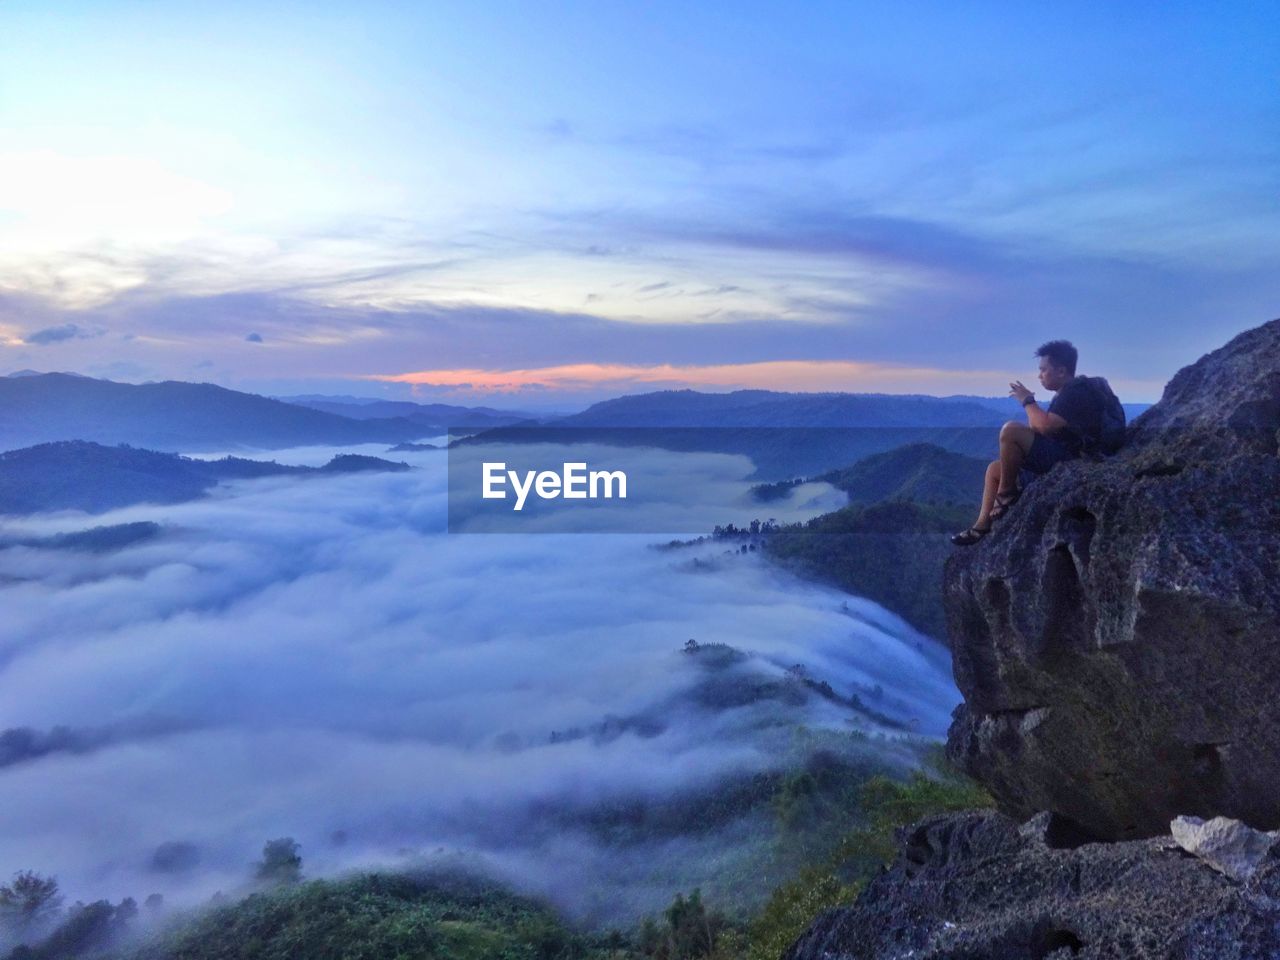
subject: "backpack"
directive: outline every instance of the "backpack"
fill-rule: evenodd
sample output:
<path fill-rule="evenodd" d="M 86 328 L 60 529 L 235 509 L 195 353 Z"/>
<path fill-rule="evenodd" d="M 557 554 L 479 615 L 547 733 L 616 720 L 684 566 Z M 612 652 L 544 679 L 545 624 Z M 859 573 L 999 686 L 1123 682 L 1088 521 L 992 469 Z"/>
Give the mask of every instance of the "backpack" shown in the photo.
<path fill-rule="evenodd" d="M 1124 443 L 1126 431 L 1126 416 L 1122 404 L 1104 377 L 1080 377 L 1097 402 L 1100 412 L 1100 429 L 1097 437 L 1084 437 L 1084 452 L 1088 454 L 1107 455 L 1115 454 Z"/>

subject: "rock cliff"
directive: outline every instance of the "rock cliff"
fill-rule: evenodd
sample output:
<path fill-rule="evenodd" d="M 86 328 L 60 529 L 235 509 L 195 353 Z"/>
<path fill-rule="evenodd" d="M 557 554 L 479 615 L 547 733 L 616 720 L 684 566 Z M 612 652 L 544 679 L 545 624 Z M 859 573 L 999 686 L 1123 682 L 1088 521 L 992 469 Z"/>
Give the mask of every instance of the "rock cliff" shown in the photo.
<path fill-rule="evenodd" d="M 903 853 L 891 868 L 871 881 L 853 909 L 828 911 L 793 946 L 784 960 L 1145 960 L 1149 958 L 1197 960 L 1270 960 L 1280 955 L 1280 860 L 1273 851 L 1247 881 L 1235 882 L 1165 838 L 1087 844 L 1047 814 L 1021 826 L 997 813 L 974 813 L 927 819 L 903 834 Z"/>
<path fill-rule="evenodd" d="M 948 560 L 943 589 L 956 678 L 965 699 L 949 734 L 948 754 L 992 793 L 1002 810 L 928 819 L 901 833 L 899 858 L 852 905 L 822 915 L 790 950 L 786 960 L 1076 958 L 1270 960 L 1280 956 L 1280 841 L 1263 831 L 1280 827 L 1280 324 L 1279 320 L 1249 331 L 1175 375 L 1158 404 L 1132 424 L 1124 450 L 1104 462 L 1070 461 L 1035 481 L 988 539 Z"/>
<path fill-rule="evenodd" d="M 1159 403 L 1131 425 L 1125 449 L 1105 462 L 1070 461 L 1034 482 L 988 540 L 948 561 L 944 591 L 956 680 L 964 696 L 949 738 L 950 757 L 991 790 L 1004 812 L 1022 820 L 1043 809 L 1065 816 L 1099 839 L 1119 839 L 1166 834 L 1175 815 L 1226 815 L 1267 830 L 1280 823 L 1280 359 L 1280 319 L 1249 331 L 1175 375 Z"/>

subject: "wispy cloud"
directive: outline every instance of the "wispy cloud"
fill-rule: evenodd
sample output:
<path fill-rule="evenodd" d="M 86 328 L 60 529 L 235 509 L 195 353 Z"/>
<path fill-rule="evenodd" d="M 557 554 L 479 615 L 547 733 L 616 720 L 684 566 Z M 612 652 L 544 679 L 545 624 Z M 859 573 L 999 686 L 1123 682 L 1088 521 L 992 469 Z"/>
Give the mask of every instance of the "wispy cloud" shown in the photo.
<path fill-rule="evenodd" d="M 947 370 L 1024 370 L 1027 343 L 1067 335 L 1108 374 L 1156 381 L 1225 337 L 1274 314 L 1277 216 L 1269 194 L 1275 160 L 1266 57 L 1247 56 L 1254 18 L 1176 13 L 1140 30 L 1089 9 L 1074 12 L 1093 28 L 1046 30 L 1055 14 L 915 18 L 819 7 L 741 21 L 717 8 L 677 16 L 682 29 L 704 29 L 699 55 L 671 48 L 660 79 L 638 55 L 668 11 L 638 19 L 614 12 L 579 18 L 591 45 L 545 35 L 533 46 L 523 14 L 492 23 L 461 17 L 427 73 L 421 47 L 437 15 L 423 8 L 368 49 L 343 41 L 313 50 L 309 67 L 336 59 L 368 83 L 335 85 L 332 68 L 299 73 L 270 58 L 239 56 L 242 33 L 226 32 L 215 46 L 191 40 L 191 59 L 234 57 L 244 71 L 196 70 L 197 81 L 140 61 L 135 78 L 153 97 L 108 96 L 115 112 L 92 118 L 100 143 L 59 136 L 43 116 L 60 111 L 67 130 L 82 128 L 88 93 L 37 57 L 12 61 L 33 77 L 32 106 L 0 160 L 0 362 L 19 368 L 54 354 L 63 368 L 126 362 L 153 375 L 181 376 L 207 358 L 228 384 L 434 369 L 525 370 L 580 364 L 689 367 L 818 359 Z M 497 84 L 465 48 L 498 37 L 542 68 L 530 87 Z M 466 123 L 453 123 L 449 97 L 405 125 L 409 74 L 432 90 L 441 76 L 472 92 Z M 80 35 L 82 58 L 101 63 L 100 35 L 124 28 L 102 17 Z M 324 15 L 316 11 L 304 37 L 284 15 L 253 36 L 292 36 L 305 49 Z M 68 328 L 117 332 L 89 343 L 76 337 L 25 342 L 22 332 Z M 33 36 L 62 37 L 68 27 L 37 17 Z M 113 34 L 125 50 L 145 29 Z M 138 23 L 169 20 L 149 7 Z M 251 329 L 272 349 L 249 349 Z M 120 79 L 98 69 L 104 92 Z M 247 104 L 244 89 L 272 91 Z"/>
<path fill-rule="evenodd" d="M 197 363 L 210 361 L 222 385 L 275 393 L 344 392 L 361 380 L 378 396 L 404 374 L 434 374 L 419 381 L 419 395 L 474 402 L 481 393 L 475 387 L 429 386 L 424 383 L 560 383 L 567 391 L 574 376 L 543 373 L 556 367 L 614 371 L 578 376 L 572 400 L 595 401 L 631 383 L 679 387 L 711 384 L 698 368 L 726 368 L 716 381 L 735 386 L 770 384 L 787 389 L 878 389 L 888 392 L 947 392 L 947 384 L 971 384 L 975 393 L 999 395 L 1009 381 L 1034 375 L 1033 349 L 1044 340 L 1067 336 L 1080 346 L 1084 368 L 1141 390 L 1125 399 L 1157 400 L 1162 385 L 1176 370 L 1237 332 L 1270 318 L 1275 308 L 1269 278 L 1138 262 L 1066 258 L 1023 261 L 1009 277 L 977 275 L 900 294 L 879 307 L 797 294 L 790 316 L 739 316 L 691 287 L 689 299 L 706 308 L 698 321 L 619 321 L 597 314 L 595 301 L 564 311 L 459 303 L 425 303 L 387 308 L 315 302 L 265 291 L 185 298 L 136 292 L 97 308 L 71 311 L 28 297 L 0 297 L 0 314 L 41 321 L 45 328 L 66 325 L 112 331 L 91 341 L 73 338 L 23 350 L 23 333 L 9 325 L 8 368 L 44 367 L 43 354 L 57 357 L 56 368 L 84 372 L 133 368 L 141 379 L 187 378 Z M 1141 317 L 1160 318 L 1161 337 L 1133 339 L 1132 324 Z M 270 351 L 246 341 L 246 330 L 262 336 Z M 544 404 L 556 410 L 555 389 L 542 388 Z"/>
<path fill-rule="evenodd" d="M 24 339 L 24 343 L 36 345 L 46 345 L 76 339 L 90 339 L 101 336 L 106 332 L 100 329 L 92 330 L 85 329 L 74 323 L 67 323 L 57 326 L 41 329 L 27 335 Z"/>

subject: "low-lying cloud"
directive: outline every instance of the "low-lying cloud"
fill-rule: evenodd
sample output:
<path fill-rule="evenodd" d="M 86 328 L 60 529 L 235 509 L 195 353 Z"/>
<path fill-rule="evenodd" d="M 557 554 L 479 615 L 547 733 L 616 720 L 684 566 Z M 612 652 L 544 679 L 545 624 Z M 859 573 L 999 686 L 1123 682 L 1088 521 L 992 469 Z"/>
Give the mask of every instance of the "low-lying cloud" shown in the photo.
<path fill-rule="evenodd" d="M 654 849 L 609 849 L 583 823 L 599 806 L 686 795 L 793 760 L 796 724 L 842 737 L 860 733 L 885 762 L 908 762 L 910 750 L 895 746 L 903 730 L 939 736 L 956 697 L 942 649 L 871 603 L 798 581 L 754 555 L 730 555 L 717 545 L 670 551 L 651 550 L 652 537 L 614 535 L 446 536 L 444 453 L 409 454 L 413 472 L 242 482 L 188 505 L 132 508 L 90 520 L 70 514 L 13 522 L 15 533 L 43 535 L 105 522 L 160 521 L 164 534 L 111 555 L 11 547 L 0 552 L 0 581 L 6 615 L 0 627 L 0 730 L 23 728 L 0 771 L 0 870 L 32 869 L 56 875 L 72 898 L 165 895 L 190 901 L 242 884 L 265 839 L 288 835 L 301 841 L 305 872 L 312 876 L 444 850 L 461 851 L 580 910 L 653 908 L 673 891 L 651 873 L 657 846 L 694 864 L 698 851 L 734 841 L 732 834 L 656 839 Z M 844 694 L 872 695 L 890 727 L 819 697 L 712 705 L 705 671 L 681 650 L 689 639 L 728 644 L 750 655 L 737 669 L 782 681 L 795 663 Z M 591 887 L 611 891 L 612 907 L 586 902 Z"/>

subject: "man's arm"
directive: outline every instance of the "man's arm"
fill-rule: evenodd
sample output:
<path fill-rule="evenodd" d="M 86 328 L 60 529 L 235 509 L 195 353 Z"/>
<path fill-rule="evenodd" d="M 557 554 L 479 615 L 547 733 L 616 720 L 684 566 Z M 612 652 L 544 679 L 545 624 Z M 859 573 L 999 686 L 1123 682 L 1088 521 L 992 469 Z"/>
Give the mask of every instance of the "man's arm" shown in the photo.
<path fill-rule="evenodd" d="M 1048 436 L 1060 431 L 1067 426 L 1067 421 L 1057 414 L 1051 413 L 1043 409 L 1035 402 L 1032 392 L 1020 382 L 1014 382 L 1011 386 L 1010 394 L 1020 401 L 1024 406 L 1030 427 L 1037 433 Z"/>

